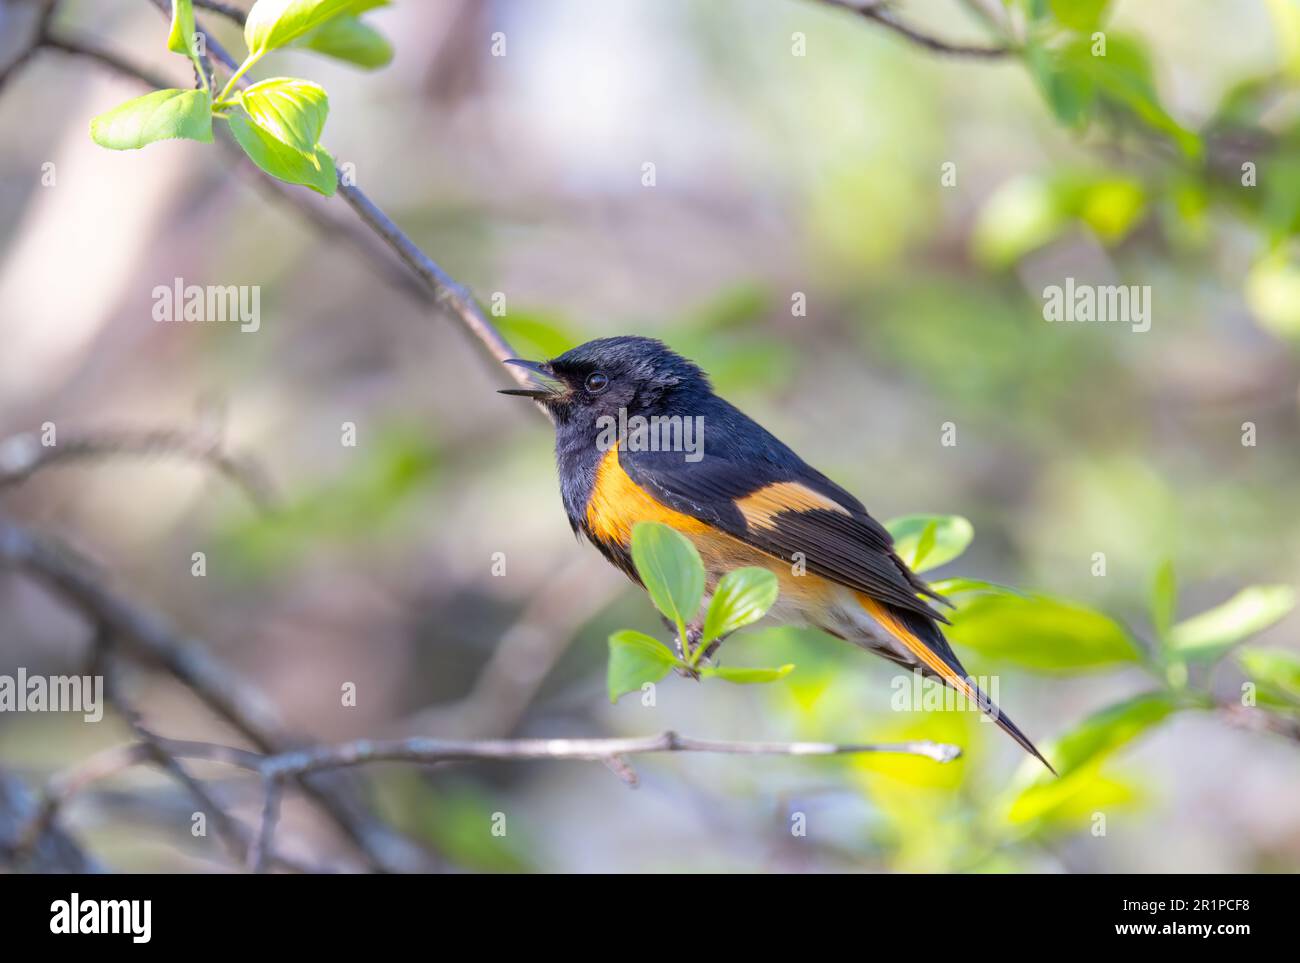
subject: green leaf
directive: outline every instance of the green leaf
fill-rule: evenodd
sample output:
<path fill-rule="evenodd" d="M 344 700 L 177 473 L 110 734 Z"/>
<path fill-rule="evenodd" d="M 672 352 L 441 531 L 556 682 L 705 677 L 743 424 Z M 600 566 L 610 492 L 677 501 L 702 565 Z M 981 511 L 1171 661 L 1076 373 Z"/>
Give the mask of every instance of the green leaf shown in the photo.
<path fill-rule="evenodd" d="M 1224 603 L 1173 626 L 1169 635 L 1170 648 L 1185 660 L 1213 659 L 1237 642 L 1274 624 L 1288 614 L 1295 605 L 1295 590 L 1285 585 L 1247 587 Z"/>
<path fill-rule="evenodd" d="M 249 12 L 245 22 L 244 37 L 251 56 L 282 47 L 338 16 L 358 14 L 366 10 L 386 4 L 388 0 L 258 0 Z"/>
<path fill-rule="evenodd" d="M 786 664 L 776 668 L 708 667 L 699 669 L 701 676 L 710 677 L 716 677 L 735 684 L 759 684 L 777 681 L 785 677 L 795 668 L 795 664 Z"/>
<path fill-rule="evenodd" d="M 246 88 L 241 95 L 242 102 L 253 122 L 277 139 L 298 151 L 316 164 L 316 153 L 328 112 L 328 98 L 325 90 L 317 84 L 297 78 L 279 77 L 261 81 Z"/>
<path fill-rule="evenodd" d="M 1013 587 L 978 579 L 962 577 L 956 577 L 931 582 L 930 587 L 938 594 L 949 597 L 958 596 L 965 594 L 998 594 L 1024 597 L 1025 593 Z"/>
<path fill-rule="evenodd" d="M 1163 643 L 1167 638 L 1176 612 L 1177 588 L 1175 573 L 1172 561 L 1167 558 L 1158 568 L 1154 578 L 1151 595 L 1151 618 L 1157 636 Z"/>
<path fill-rule="evenodd" d="M 102 147 L 118 150 L 136 149 L 158 141 L 181 138 L 204 142 L 212 142 L 211 96 L 207 90 L 164 89 L 152 92 L 124 103 L 115 108 L 92 119 L 90 129 L 93 140 Z"/>
<path fill-rule="evenodd" d="M 885 526 L 895 541 L 895 550 L 906 563 L 918 573 L 938 567 L 960 556 L 973 540 L 974 530 L 970 522 L 962 516 L 916 514 L 901 517 L 888 521 Z M 927 540 L 932 544 L 923 552 L 919 551 Z M 934 532 L 930 537 L 925 534 L 932 527 Z"/>
<path fill-rule="evenodd" d="M 1085 766 L 1112 754 L 1160 722 L 1180 707 L 1173 694 L 1165 692 L 1148 692 L 1109 706 L 1088 717 L 1067 733 L 1044 746 L 1044 755 L 1051 760 L 1061 777 L 1066 777 Z M 1028 766 L 1036 781 L 1047 782 L 1054 778 Z"/>
<path fill-rule="evenodd" d="M 318 144 L 311 159 L 293 147 L 285 143 L 258 125 L 241 109 L 230 114 L 228 118 L 232 133 L 243 150 L 258 167 L 272 176 L 290 183 L 305 185 L 327 196 L 334 194 L 337 188 L 337 175 L 331 155 Z"/>
<path fill-rule="evenodd" d="M 1066 734 L 1041 746 L 1044 756 L 1052 762 L 1060 775 L 1059 779 L 1044 771 L 1035 759 L 1026 760 L 1017 774 L 1006 810 L 1006 817 L 1010 823 L 1024 823 L 1047 816 L 1066 804 L 1098 779 L 1100 767 L 1104 760 L 1161 722 L 1180 707 L 1171 693 L 1149 692 L 1110 706 L 1090 716 Z"/>
<path fill-rule="evenodd" d="M 1236 657 L 1246 675 L 1266 691 L 1295 703 L 1300 703 L 1300 656 L 1285 650 L 1248 647 L 1238 651 Z"/>
<path fill-rule="evenodd" d="M 645 634 L 631 630 L 622 630 L 611 635 L 608 640 L 610 652 L 607 674 L 607 684 L 611 704 L 625 693 L 639 690 L 646 682 L 656 682 L 663 678 L 673 667 L 681 664 L 667 647 L 657 640 Z"/>
<path fill-rule="evenodd" d="M 1055 19 L 1064 26 L 1077 31 L 1090 32 L 1098 27 L 1106 11 L 1109 0 L 1050 0 L 1050 10 Z"/>
<path fill-rule="evenodd" d="M 954 614 L 948 637 L 957 645 L 971 648 L 991 660 L 1003 660 L 1032 669 L 1048 671 L 1090 669 L 1137 661 L 1141 655 L 1127 632 L 1109 617 L 1083 606 L 1046 597 L 991 594 L 973 599 Z"/>
<path fill-rule="evenodd" d="M 303 47 L 367 69 L 377 69 L 390 63 L 394 53 L 392 45 L 383 35 L 354 15 L 343 15 L 327 21 L 301 38 L 298 42 Z"/>
<path fill-rule="evenodd" d="M 769 570 L 759 567 L 746 567 L 729 572 L 720 580 L 708 610 L 703 627 L 702 643 L 707 646 L 711 642 L 761 619 L 776 601 L 779 591 L 778 578 Z"/>
<path fill-rule="evenodd" d="M 1009 823 L 1018 824 L 1037 822 L 1064 830 L 1088 825 L 1097 811 L 1110 812 L 1122 805 L 1131 804 L 1141 797 L 1137 789 L 1126 781 L 1102 774 L 1099 763 L 1077 770 L 1069 777 L 1040 782 L 1022 791 L 1012 802 L 1006 814 Z"/>
<path fill-rule="evenodd" d="M 634 526 L 631 539 L 631 553 L 637 572 L 657 609 L 681 628 L 691 621 L 699 609 L 705 586 L 705 571 L 697 551 L 691 541 L 669 526 L 661 523 L 641 522 Z"/>
<path fill-rule="evenodd" d="M 188 56 L 193 55 L 193 39 L 196 32 L 196 24 L 192 0 L 172 0 L 172 19 L 167 44 L 168 50 Z"/>
<path fill-rule="evenodd" d="M 1125 117 L 1167 137 L 1189 158 L 1198 158 L 1202 151 L 1201 138 L 1177 122 L 1160 103 L 1148 57 L 1141 42 L 1108 31 L 1105 37 L 1105 55 L 1094 55 L 1092 37 L 1083 35 L 1062 46 L 1047 46 L 1035 41 L 1026 48 L 1026 63 L 1056 116 L 1065 124 L 1082 130 L 1093 118 L 1105 115 Z"/>
<path fill-rule="evenodd" d="M 194 64 L 200 75 L 203 75 L 195 42 L 197 30 L 192 0 L 172 0 L 172 19 L 167 44 L 169 50 L 187 56 Z"/>

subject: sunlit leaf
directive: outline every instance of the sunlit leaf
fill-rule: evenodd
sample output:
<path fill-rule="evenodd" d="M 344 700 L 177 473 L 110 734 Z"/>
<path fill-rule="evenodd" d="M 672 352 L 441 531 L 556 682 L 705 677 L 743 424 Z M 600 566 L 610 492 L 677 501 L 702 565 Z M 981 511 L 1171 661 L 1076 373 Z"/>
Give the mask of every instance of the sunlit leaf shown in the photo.
<path fill-rule="evenodd" d="M 690 622 L 699 610 L 705 586 L 705 572 L 697 550 L 687 538 L 668 525 L 651 522 L 641 522 L 634 526 L 631 539 L 631 553 L 635 567 L 655 606 L 662 614 L 680 627 Z"/>
<path fill-rule="evenodd" d="M 1105 615 L 1083 606 L 1046 597 L 987 594 L 974 598 L 954 613 L 948 635 L 957 647 L 971 649 L 992 661 L 1004 661 L 1033 669 L 1049 671 L 1091 669 L 1137 661 L 1141 656 L 1129 634 L 1117 623 Z"/>
<path fill-rule="evenodd" d="M 703 627 L 702 643 L 706 645 L 762 618 L 775 602 L 779 591 L 778 579 L 771 571 L 760 567 L 747 567 L 728 572 L 719 582 L 708 609 Z"/>
<path fill-rule="evenodd" d="M 382 34 L 354 15 L 343 15 L 327 21 L 297 41 L 306 48 L 367 69 L 377 69 L 390 63 L 394 53 L 392 45 Z"/>
<path fill-rule="evenodd" d="M 1185 660 L 1213 659 L 1234 644 L 1275 624 L 1291 611 L 1296 601 L 1294 589 L 1287 585 L 1252 586 L 1242 590 L 1226 602 L 1173 626 L 1169 633 L 1169 647 Z"/>
<path fill-rule="evenodd" d="M 349 14 L 354 15 L 385 4 L 388 0 L 257 0 L 247 15 L 244 32 L 246 45 L 250 53 L 255 55 L 284 46 L 335 17 Z"/>
<path fill-rule="evenodd" d="M 102 147 L 118 150 L 136 149 L 158 141 L 181 138 L 204 142 L 212 142 L 211 96 L 207 90 L 164 89 L 158 90 L 126 102 L 96 117 L 91 121 L 90 130 L 93 140 Z"/>
<path fill-rule="evenodd" d="M 232 133 L 243 150 L 256 165 L 270 175 L 290 183 L 303 185 L 327 196 L 334 194 L 337 188 L 337 174 L 332 156 L 318 144 L 310 158 L 251 119 L 241 108 L 231 113 L 228 118 Z"/>
<path fill-rule="evenodd" d="M 186 56 L 191 60 L 200 76 L 203 76 L 203 72 L 196 40 L 197 31 L 192 0 L 172 0 L 172 17 L 167 44 L 169 50 Z M 206 88 L 207 79 L 204 75 L 203 84 Z"/>
<path fill-rule="evenodd" d="M 795 668 L 794 664 L 786 664 L 777 668 L 750 668 L 721 666 L 715 667 L 706 667 L 699 670 L 701 675 L 707 677 L 716 677 L 737 684 L 758 684 L 774 682 L 784 678 Z"/>
<path fill-rule="evenodd" d="M 329 108 L 327 92 L 317 84 L 297 78 L 277 77 L 257 82 L 244 90 L 241 95 L 242 103 L 253 122 L 276 138 L 304 155 L 315 163 L 317 150 Z"/>
<path fill-rule="evenodd" d="M 627 692 L 637 691 L 646 683 L 658 682 L 676 665 L 681 664 L 667 647 L 657 640 L 645 634 L 631 630 L 622 630 L 611 635 L 608 640 L 610 652 L 607 673 L 607 687 L 611 703 Z"/>
<path fill-rule="evenodd" d="M 931 515 L 915 514 L 889 520 L 885 525 L 895 542 L 895 549 L 902 559 L 918 573 L 936 568 L 960 556 L 973 540 L 974 530 L 970 522 L 962 516 L 952 515 Z M 926 530 L 933 527 L 931 546 L 917 562 L 918 550 L 926 536 Z"/>

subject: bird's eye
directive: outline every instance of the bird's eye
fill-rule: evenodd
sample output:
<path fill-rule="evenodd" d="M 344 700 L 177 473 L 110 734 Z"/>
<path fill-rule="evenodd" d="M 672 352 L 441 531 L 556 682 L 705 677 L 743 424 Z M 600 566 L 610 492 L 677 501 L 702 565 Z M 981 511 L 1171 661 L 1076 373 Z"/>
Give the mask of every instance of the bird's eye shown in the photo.
<path fill-rule="evenodd" d="M 608 386 L 609 380 L 607 376 L 599 372 L 593 372 L 587 376 L 585 383 L 585 387 L 588 392 L 592 394 L 596 394 L 602 391 Z"/>

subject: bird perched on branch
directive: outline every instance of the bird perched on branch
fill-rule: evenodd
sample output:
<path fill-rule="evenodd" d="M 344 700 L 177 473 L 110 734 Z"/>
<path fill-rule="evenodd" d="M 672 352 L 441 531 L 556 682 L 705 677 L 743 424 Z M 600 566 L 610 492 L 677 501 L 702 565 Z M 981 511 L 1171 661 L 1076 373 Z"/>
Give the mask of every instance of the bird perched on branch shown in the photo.
<path fill-rule="evenodd" d="M 705 563 L 709 592 L 726 572 L 745 566 L 760 565 L 777 574 L 781 593 L 770 614 L 780 621 L 805 623 L 943 682 L 972 700 L 1022 747 L 1051 768 L 1029 739 L 973 682 L 944 637 L 939 625 L 948 621 L 934 606 L 949 603 L 912 572 L 893 549 L 891 536 L 852 495 L 803 461 L 794 451 L 714 392 L 705 372 L 658 341 L 640 336 L 593 340 L 546 362 L 509 360 L 533 374 L 536 387 L 505 389 L 501 393 L 533 398 L 553 416 L 562 499 L 572 526 L 633 580 L 639 582 L 629 549 L 633 526 L 642 521 L 666 523 L 691 540 Z"/>

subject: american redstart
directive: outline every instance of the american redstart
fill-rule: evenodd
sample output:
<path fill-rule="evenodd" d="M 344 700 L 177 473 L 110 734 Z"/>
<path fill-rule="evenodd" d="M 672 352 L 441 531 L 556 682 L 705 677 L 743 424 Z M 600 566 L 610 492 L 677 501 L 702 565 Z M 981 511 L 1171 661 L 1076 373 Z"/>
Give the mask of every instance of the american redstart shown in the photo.
<path fill-rule="evenodd" d="M 562 500 L 574 531 L 582 533 L 618 568 L 639 583 L 629 548 L 633 525 L 644 520 L 668 524 L 694 542 L 707 571 L 710 591 L 724 573 L 745 566 L 765 566 L 779 578 L 780 596 L 770 614 L 779 621 L 809 624 L 947 684 L 976 704 L 1027 751 L 1052 768 L 1020 729 L 994 705 L 967 674 L 938 626 L 949 621 L 930 603 L 951 604 L 911 571 L 894 550 L 892 538 L 855 497 L 811 467 L 765 429 L 713 392 L 709 379 L 699 367 L 652 338 L 626 336 L 593 340 L 544 363 L 510 359 L 541 379 L 534 388 L 505 389 L 501 393 L 534 398 L 553 416 Z"/>

